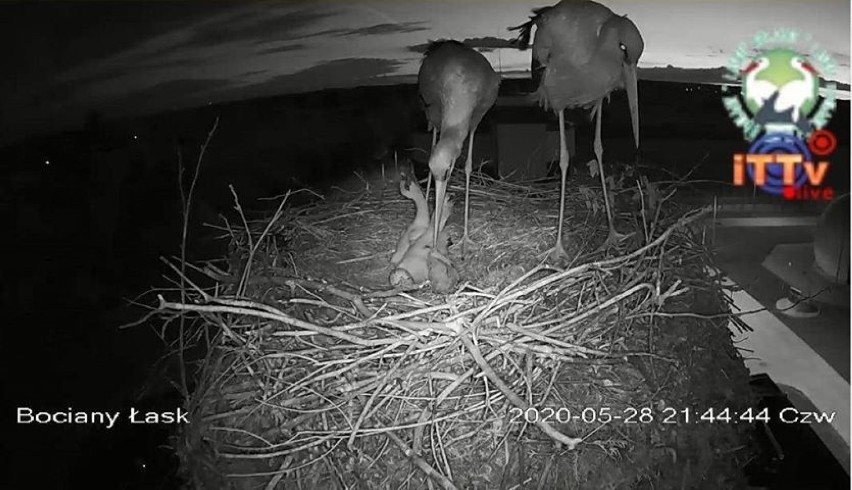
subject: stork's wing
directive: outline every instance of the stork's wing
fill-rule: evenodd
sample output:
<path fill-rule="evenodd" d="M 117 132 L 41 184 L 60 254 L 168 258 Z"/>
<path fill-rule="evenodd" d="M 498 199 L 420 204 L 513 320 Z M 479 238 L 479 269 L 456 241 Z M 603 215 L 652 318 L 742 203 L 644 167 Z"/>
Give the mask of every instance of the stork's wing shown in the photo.
<path fill-rule="evenodd" d="M 539 62 L 534 56 L 531 61 L 531 76 L 533 84 L 533 87 L 539 87 L 543 78 L 545 69 L 545 65 Z"/>
<path fill-rule="evenodd" d="M 440 128 L 440 124 L 442 116 L 441 111 L 441 74 L 438 66 L 434 63 L 429 58 L 425 58 L 418 73 L 418 87 L 422 104 L 430 127 Z"/>
<path fill-rule="evenodd" d="M 609 19 L 616 15 L 608 8 L 595 2 L 585 2 L 563 1 L 541 14 L 537 23 L 538 28 L 535 35 L 533 54 L 540 63 L 546 66 L 553 57 L 558 57 L 574 66 L 582 66 L 589 62 L 595 51 L 601 27 Z"/>

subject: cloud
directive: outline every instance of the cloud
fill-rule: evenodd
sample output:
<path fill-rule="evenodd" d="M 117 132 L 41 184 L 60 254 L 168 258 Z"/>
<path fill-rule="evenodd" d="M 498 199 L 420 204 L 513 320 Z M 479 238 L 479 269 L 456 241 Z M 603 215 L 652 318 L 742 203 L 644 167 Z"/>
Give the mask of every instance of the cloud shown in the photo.
<path fill-rule="evenodd" d="M 244 78 L 249 77 L 266 74 L 269 73 L 269 70 L 252 70 L 242 73 L 240 76 Z"/>
<path fill-rule="evenodd" d="M 183 38 L 148 51 L 135 59 L 139 61 L 156 60 L 180 50 L 218 46 L 229 43 L 247 43 L 257 45 L 267 45 L 258 53 L 263 54 L 272 54 L 302 49 L 307 47 L 303 44 L 280 44 L 320 37 L 376 36 L 415 32 L 429 30 L 428 23 L 422 22 L 383 23 L 357 28 L 341 28 L 312 31 L 308 30 L 311 26 L 339 14 L 332 10 L 323 10 L 315 7 L 275 14 L 275 10 L 249 8 L 236 12 L 231 12 L 197 24 L 188 29 Z"/>
<path fill-rule="evenodd" d="M 45 78 L 96 60 L 108 58 L 118 53 L 134 49 L 152 38 L 165 35 L 218 14 L 235 10 L 234 6 L 226 2 L 201 5 L 187 2 L 164 2 L 156 5 L 140 2 L 19 2 L 2 4 L 3 27 L 0 31 L 0 45 L 15 48 L 0 50 L 0 66 L 13 66 L 19 82 L 31 76 L 41 81 Z"/>
<path fill-rule="evenodd" d="M 246 91 L 262 95 L 309 91 L 362 85 L 377 81 L 396 74 L 399 67 L 405 64 L 401 61 L 375 58 L 347 58 L 327 62 L 290 74 L 277 76 L 267 81 L 252 86 L 244 87 Z"/>
<path fill-rule="evenodd" d="M 195 20 L 181 30 L 159 30 L 156 36 L 134 44 L 130 49 L 80 65 L 38 85 L 30 85 L 26 93 L 18 93 L 17 102 L 5 102 L 4 109 L 41 111 L 50 107 L 90 105 L 105 105 L 117 109 L 121 102 L 135 108 L 141 105 L 140 100 L 155 98 L 182 103 L 188 100 L 207 101 L 225 93 L 238 94 L 240 87 L 254 88 L 245 79 L 272 73 L 276 70 L 250 70 L 233 76 L 200 80 L 191 78 L 194 67 L 211 65 L 212 49 L 222 47 L 225 56 L 230 56 L 234 43 L 261 56 L 306 50 L 311 48 L 294 40 L 319 37 L 378 36 L 396 33 L 409 33 L 427 29 L 424 22 L 380 23 L 361 27 L 336 29 L 332 31 L 316 29 L 316 24 L 339 13 L 326 7 L 307 6 L 296 10 L 290 5 L 254 6 L 232 8 L 199 18 L 200 13 L 195 10 Z M 274 93 L 300 91 L 365 83 L 394 74 L 400 63 L 376 59 L 340 60 L 322 64 L 291 75 L 279 76 L 262 88 Z M 129 77 L 139 81 L 143 79 L 161 81 L 173 77 L 178 79 L 142 88 Z M 120 92 L 121 86 L 127 86 L 131 93 L 119 96 L 105 95 Z M 203 72 L 211 72 L 208 66 Z"/>
<path fill-rule="evenodd" d="M 306 45 L 300 44 L 289 44 L 285 45 L 271 46 L 267 48 L 261 49 L 256 52 L 260 55 L 265 55 L 274 54 L 292 51 L 304 49 Z"/>
<path fill-rule="evenodd" d="M 360 35 L 364 36 L 379 35 L 384 35 L 400 33 L 410 33 L 429 30 L 428 22 L 417 22 L 383 23 L 361 28 L 346 30 L 337 35 L 342 36 Z"/>
<path fill-rule="evenodd" d="M 191 70 L 195 67 L 210 64 L 210 45 L 246 40 L 250 44 L 269 44 L 258 48 L 259 54 L 270 54 L 301 49 L 302 45 L 275 45 L 276 39 L 291 39 L 306 26 L 334 14 L 316 9 L 304 9 L 282 13 L 276 9 L 260 9 L 253 7 L 231 8 L 226 11 L 217 10 L 215 15 L 197 20 L 182 31 L 161 31 L 159 36 L 137 43 L 131 49 L 89 62 L 57 76 L 40 86 L 31 86 L 28 94 L 18 94 L 23 105 L 38 109 L 43 106 L 74 102 L 75 98 L 92 95 L 98 98 L 99 87 L 105 84 L 119 85 L 128 77 L 162 78 L 161 73 L 175 73 L 175 69 Z M 196 82 L 178 79 L 171 87 L 160 85 L 151 88 L 152 93 L 159 93 L 165 89 L 172 91 Z"/>
<path fill-rule="evenodd" d="M 507 48 L 518 49 L 517 45 L 512 40 L 494 37 L 489 37 L 469 38 L 462 41 L 466 45 L 476 48 L 481 51 L 492 51 L 496 49 Z"/>
<path fill-rule="evenodd" d="M 335 15 L 335 11 L 322 11 L 315 8 L 287 12 L 283 14 L 275 15 L 267 9 L 263 10 L 248 9 L 239 13 L 221 17 L 213 21 L 206 22 L 192 28 L 187 38 L 176 47 L 180 48 L 204 46 L 213 46 L 231 42 L 252 42 L 260 44 L 293 40 L 303 38 L 304 34 L 297 34 L 307 27 Z"/>
<path fill-rule="evenodd" d="M 329 29 L 303 35 L 297 39 L 305 39 L 315 37 L 337 37 L 360 36 L 368 36 L 418 32 L 430 30 L 427 22 L 416 21 L 416 22 L 383 23 L 359 28 L 341 28 Z"/>
<path fill-rule="evenodd" d="M 140 64 L 133 66 L 133 71 L 138 71 L 152 69 L 152 70 L 180 67 L 185 67 L 200 66 L 206 64 L 208 60 L 198 57 L 183 56 L 177 58 L 158 60 L 152 61 L 146 64 Z"/>
<path fill-rule="evenodd" d="M 481 52 L 489 52 L 496 49 L 507 48 L 517 49 L 517 45 L 512 42 L 512 40 L 488 36 L 490 37 L 467 38 L 461 41 L 460 42 Z M 418 53 L 423 54 L 431 43 L 435 41 L 429 41 L 427 42 L 409 46 L 407 50 Z"/>

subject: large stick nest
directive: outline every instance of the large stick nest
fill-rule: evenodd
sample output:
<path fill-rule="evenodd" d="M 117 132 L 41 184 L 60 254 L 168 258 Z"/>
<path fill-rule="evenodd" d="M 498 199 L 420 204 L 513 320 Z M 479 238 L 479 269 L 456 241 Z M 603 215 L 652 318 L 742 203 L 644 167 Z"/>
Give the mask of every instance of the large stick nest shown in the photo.
<path fill-rule="evenodd" d="M 622 202 L 633 196 L 634 239 L 615 253 L 592 252 L 603 236 L 600 189 L 568 188 L 565 243 L 571 258 L 560 268 L 543 264 L 544 253 L 553 245 L 558 199 L 558 182 L 512 185 L 479 176 L 472 181 L 471 231 L 478 248 L 463 262 L 454 246 L 450 251 L 463 279 L 456 293 L 438 297 L 426 287 L 415 291 L 387 290 L 388 260 L 399 236 L 415 213 L 413 204 L 400 196 L 395 182 L 376 177 L 306 205 L 291 207 L 283 201 L 273 217 L 226 226 L 233 250 L 228 267 L 203 266 L 196 271 L 216 280 L 216 288 L 204 290 L 189 278 L 184 301 L 161 299 L 160 311 L 166 316 L 195 315 L 212 341 L 191 401 L 191 424 L 183 429 L 179 451 L 187 477 L 199 488 L 739 488 L 744 457 L 744 425 L 698 420 L 704 410 L 749 407 L 748 375 L 727 331 L 729 309 L 697 230 L 702 211 L 660 213 L 660 193 L 646 185 L 619 192 Z M 451 236 L 461 237 L 461 212 L 449 224 Z M 452 183 L 459 209 L 463 209 L 463 181 Z"/>

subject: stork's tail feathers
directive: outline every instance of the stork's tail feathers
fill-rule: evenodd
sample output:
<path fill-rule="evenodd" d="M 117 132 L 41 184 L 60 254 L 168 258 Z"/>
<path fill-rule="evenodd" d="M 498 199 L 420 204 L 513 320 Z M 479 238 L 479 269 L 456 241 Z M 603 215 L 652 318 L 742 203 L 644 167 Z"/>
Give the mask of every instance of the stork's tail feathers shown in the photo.
<path fill-rule="evenodd" d="M 511 43 L 521 50 L 525 50 L 529 47 L 532 30 L 536 20 L 531 20 L 518 26 L 508 28 L 511 31 L 518 30 L 519 34 Z"/>
<path fill-rule="evenodd" d="M 518 49 L 523 50 L 527 49 L 530 44 L 530 40 L 532 32 L 532 28 L 540 19 L 542 15 L 543 15 L 553 7 L 551 6 L 532 9 L 533 15 L 530 16 L 530 20 L 523 24 L 508 29 L 511 31 L 519 30 L 519 35 L 512 42 Z"/>

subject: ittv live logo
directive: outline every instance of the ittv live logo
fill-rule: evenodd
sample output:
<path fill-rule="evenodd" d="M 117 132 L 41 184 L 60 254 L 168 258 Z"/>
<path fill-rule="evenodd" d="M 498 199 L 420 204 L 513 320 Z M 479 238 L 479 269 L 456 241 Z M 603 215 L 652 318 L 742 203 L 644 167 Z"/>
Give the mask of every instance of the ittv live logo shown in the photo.
<path fill-rule="evenodd" d="M 750 43 L 741 43 L 728 63 L 726 78 L 740 83 L 741 93 L 734 93 L 728 85 L 723 86 L 723 102 L 734 123 L 743 130 L 744 137 L 750 144 L 748 151 L 733 154 L 733 185 L 744 186 L 750 182 L 764 192 L 792 200 L 830 200 L 834 198 L 834 189 L 824 184 L 831 165 L 829 157 L 837 147 L 837 136 L 825 129 L 836 106 L 836 83 L 825 80 L 835 75 L 837 66 L 828 53 L 809 36 L 792 29 L 781 29 L 770 32 L 757 32 Z"/>
<path fill-rule="evenodd" d="M 808 140 L 809 154 L 797 153 L 779 153 L 775 151 L 768 153 L 737 153 L 733 155 L 733 183 L 737 186 L 747 186 L 746 175 L 759 188 L 772 194 L 779 194 L 789 200 L 832 200 L 834 196 L 834 188 L 822 185 L 831 163 L 827 160 L 817 160 L 813 157 L 826 157 L 833 152 L 837 144 L 835 135 L 826 130 L 814 131 Z"/>

